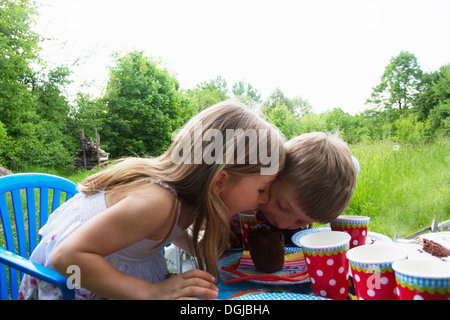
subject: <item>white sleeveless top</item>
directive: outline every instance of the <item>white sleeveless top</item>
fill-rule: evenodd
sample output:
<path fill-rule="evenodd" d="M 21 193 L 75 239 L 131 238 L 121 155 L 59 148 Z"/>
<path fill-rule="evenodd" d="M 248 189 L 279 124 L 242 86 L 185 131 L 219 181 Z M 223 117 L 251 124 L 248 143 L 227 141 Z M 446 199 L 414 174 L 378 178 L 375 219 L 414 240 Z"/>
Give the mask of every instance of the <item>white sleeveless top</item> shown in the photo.
<path fill-rule="evenodd" d="M 107 209 L 104 192 L 89 196 L 79 193 L 63 204 L 53 213 L 49 217 L 48 223 L 40 229 L 39 234 L 43 237 L 31 256 L 30 260 L 53 269 L 51 262 L 51 255 L 54 249 L 60 243 L 85 222 L 101 212 Z M 107 261 L 117 269 L 122 272 L 153 283 L 159 282 L 169 277 L 165 258 L 161 250 L 174 239 L 182 235 L 182 230 L 176 223 L 173 231 L 166 241 L 153 250 L 148 251 L 161 242 L 144 239 L 105 257 Z M 24 275 L 19 292 L 19 299 L 62 299 L 61 291 L 53 285 L 43 282 L 28 275 Z M 103 298 L 85 289 L 76 289 L 75 299 L 101 299 Z M 150 181 L 170 190 L 177 196 L 176 191 L 162 181 L 153 179 Z M 178 206 L 177 223 L 180 213 L 180 206 Z"/>

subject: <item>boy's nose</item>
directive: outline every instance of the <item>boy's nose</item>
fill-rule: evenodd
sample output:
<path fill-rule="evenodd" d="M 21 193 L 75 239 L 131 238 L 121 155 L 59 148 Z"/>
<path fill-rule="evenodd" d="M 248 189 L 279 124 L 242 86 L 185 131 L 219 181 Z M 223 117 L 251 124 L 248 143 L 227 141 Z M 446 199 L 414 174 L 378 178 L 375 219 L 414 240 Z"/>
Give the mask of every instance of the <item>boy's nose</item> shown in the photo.
<path fill-rule="evenodd" d="M 260 194 L 259 198 L 259 202 L 261 205 L 266 204 L 267 204 L 267 203 L 269 199 L 269 192 L 267 188 L 264 192 L 265 193 Z"/>

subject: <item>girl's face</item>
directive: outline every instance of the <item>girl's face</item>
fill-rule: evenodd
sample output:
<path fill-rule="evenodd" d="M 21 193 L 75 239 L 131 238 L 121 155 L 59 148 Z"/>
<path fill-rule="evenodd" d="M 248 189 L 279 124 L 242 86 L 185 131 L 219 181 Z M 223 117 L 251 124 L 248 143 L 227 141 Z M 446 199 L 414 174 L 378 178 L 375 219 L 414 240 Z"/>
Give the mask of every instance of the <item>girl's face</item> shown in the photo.
<path fill-rule="evenodd" d="M 239 176 L 231 175 L 222 170 L 218 177 L 222 182 L 218 189 L 219 195 L 226 206 L 228 210 L 228 216 L 231 220 L 237 213 L 241 212 L 254 210 L 267 201 L 270 184 L 275 180 L 276 176 L 274 175 L 255 175 Z"/>
<path fill-rule="evenodd" d="M 292 187 L 277 180 L 270 185 L 269 199 L 260 205 L 258 214 L 260 214 L 271 224 L 281 229 L 293 229 L 302 228 L 313 224 L 314 221 L 303 212 L 301 208 L 297 205 Z"/>

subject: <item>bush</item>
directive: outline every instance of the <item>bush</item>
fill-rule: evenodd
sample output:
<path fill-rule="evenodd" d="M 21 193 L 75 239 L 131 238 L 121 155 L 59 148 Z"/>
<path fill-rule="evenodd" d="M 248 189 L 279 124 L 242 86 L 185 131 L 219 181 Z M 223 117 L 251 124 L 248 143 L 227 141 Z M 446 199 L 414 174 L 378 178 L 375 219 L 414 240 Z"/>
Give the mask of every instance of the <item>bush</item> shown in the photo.
<path fill-rule="evenodd" d="M 16 160 L 15 154 L 14 150 L 17 150 L 17 147 L 15 145 L 14 141 L 9 138 L 6 128 L 2 122 L 0 120 L 0 164 L 4 164 L 7 165 Z"/>
<path fill-rule="evenodd" d="M 431 128 L 432 131 L 437 135 L 450 136 L 450 103 L 441 103 L 435 108 L 431 110 L 427 122 Z"/>
<path fill-rule="evenodd" d="M 407 115 L 403 115 L 399 118 L 393 122 L 392 127 L 392 139 L 395 141 L 410 144 L 417 144 L 428 140 L 425 134 L 425 125 L 423 122 L 419 122 L 416 115 L 409 114 Z"/>

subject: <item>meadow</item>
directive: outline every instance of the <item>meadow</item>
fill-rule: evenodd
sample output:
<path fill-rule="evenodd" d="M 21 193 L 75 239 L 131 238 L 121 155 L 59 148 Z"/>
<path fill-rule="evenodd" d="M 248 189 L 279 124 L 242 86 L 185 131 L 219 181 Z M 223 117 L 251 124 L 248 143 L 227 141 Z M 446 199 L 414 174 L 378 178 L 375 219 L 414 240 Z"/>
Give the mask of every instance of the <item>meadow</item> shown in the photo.
<path fill-rule="evenodd" d="M 415 145 L 400 144 L 387 140 L 376 142 L 364 142 L 353 144 L 349 146 L 352 153 L 360 162 L 361 171 L 358 177 L 354 195 L 345 214 L 371 216 L 369 230 L 387 235 L 392 238 L 395 236 L 404 237 L 430 225 L 434 217 L 440 221 L 450 220 L 450 139 L 442 138 L 430 143 L 422 143 Z M 92 172 L 80 171 L 76 172 L 72 169 L 44 169 L 34 168 L 23 171 L 45 172 L 62 176 L 76 183 L 80 182 Z"/>
<path fill-rule="evenodd" d="M 450 219 L 450 140 L 442 138 L 431 143 L 426 143 L 415 145 L 402 145 L 389 141 L 362 143 L 350 145 L 351 153 L 359 159 L 361 168 L 354 195 L 345 214 L 350 214 L 370 216 L 369 230 L 385 234 L 391 237 L 397 236 L 403 237 L 430 225 L 434 217 L 440 222 Z"/>

